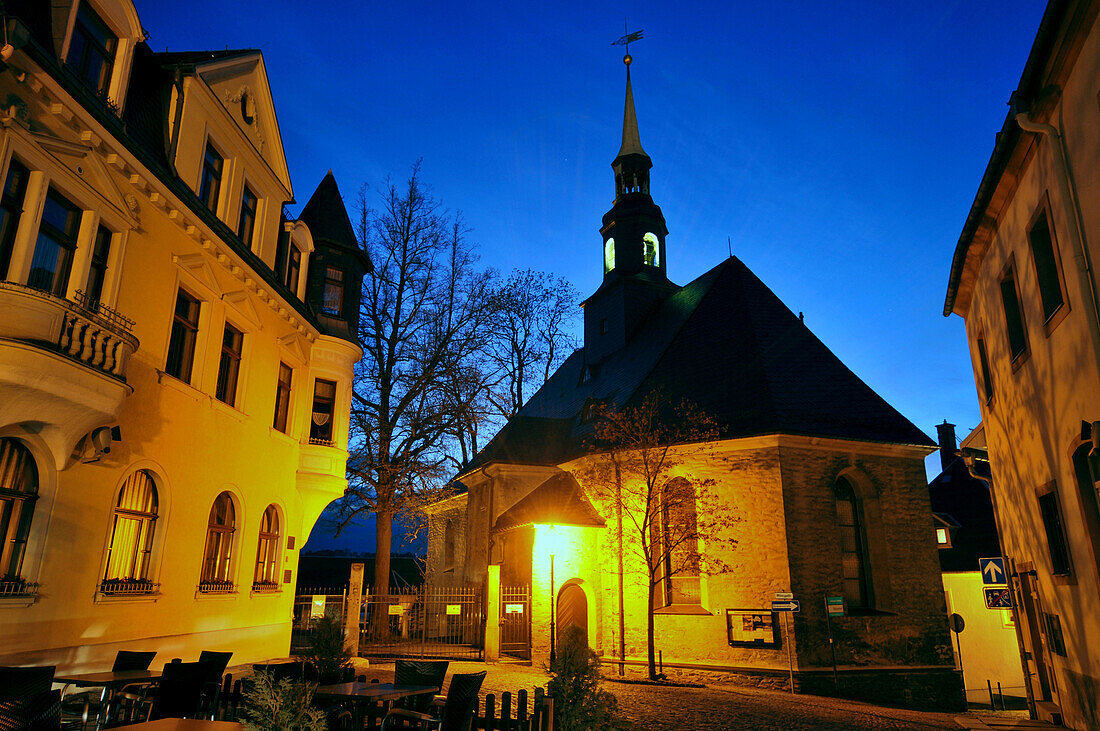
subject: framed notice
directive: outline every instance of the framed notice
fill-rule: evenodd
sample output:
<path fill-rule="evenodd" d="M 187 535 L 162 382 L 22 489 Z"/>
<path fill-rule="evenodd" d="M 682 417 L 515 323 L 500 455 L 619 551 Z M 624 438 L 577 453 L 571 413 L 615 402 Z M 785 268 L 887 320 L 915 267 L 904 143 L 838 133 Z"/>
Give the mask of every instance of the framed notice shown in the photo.
<path fill-rule="evenodd" d="M 729 645 L 735 647 L 778 647 L 779 641 L 776 629 L 775 616 L 770 610 L 756 609 L 726 609 L 726 618 L 728 641 Z"/>
<path fill-rule="evenodd" d="M 327 595 L 312 595 L 311 601 L 310 616 L 311 619 L 317 619 L 325 616 L 325 611 Z"/>
<path fill-rule="evenodd" d="M 392 604 L 388 606 L 388 614 L 392 616 L 399 616 L 403 615 L 404 611 L 404 607 L 399 604 Z"/>

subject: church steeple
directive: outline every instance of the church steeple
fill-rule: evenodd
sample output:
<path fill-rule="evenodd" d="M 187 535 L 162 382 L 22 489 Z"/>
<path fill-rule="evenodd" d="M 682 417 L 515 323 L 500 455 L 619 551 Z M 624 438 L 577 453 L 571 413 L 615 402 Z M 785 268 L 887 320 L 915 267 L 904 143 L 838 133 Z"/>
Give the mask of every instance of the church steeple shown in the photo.
<path fill-rule="evenodd" d="M 666 277 L 665 237 L 668 233 L 662 211 L 650 197 L 650 172 L 652 161 L 641 145 L 630 72 L 631 57 L 628 53 L 623 59 L 627 67 L 627 78 L 621 147 L 612 164 L 615 175 L 616 196 L 612 207 L 604 216 L 602 228 L 604 279 L 600 287 L 585 303 L 585 361 L 590 364 L 597 363 L 626 344 L 641 328 L 659 302 L 679 288 Z"/>
<path fill-rule="evenodd" d="M 616 200 L 629 193 L 640 192 L 649 195 L 649 171 L 653 164 L 641 145 L 630 77 L 629 60 L 632 58 L 628 55 L 623 59 L 627 66 L 627 76 L 622 141 L 619 152 L 612 164 L 615 171 L 616 189 Z"/>

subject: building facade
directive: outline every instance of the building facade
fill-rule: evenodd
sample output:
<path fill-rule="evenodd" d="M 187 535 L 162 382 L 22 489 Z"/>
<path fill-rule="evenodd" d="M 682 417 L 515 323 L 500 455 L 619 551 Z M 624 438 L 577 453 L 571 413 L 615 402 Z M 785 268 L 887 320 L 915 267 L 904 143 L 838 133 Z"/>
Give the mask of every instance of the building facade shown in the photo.
<path fill-rule="evenodd" d="M 765 684 L 786 685 L 789 673 L 802 691 L 837 693 L 829 635 L 834 637 L 840 694 L 926 706 L 961 707 L 963 687 L 954 668 L 923 463 L 935 444 L 849 371 L 743 263 L 732 257 L 683 287 L 666 279 L 666 220 L 650 194 L 651 160 L 641 145 L 628 73 L 622 145 L 614 162 L 616 201 L 603 220 L 598 251 L 605 279 L 584 304 L 584 347 L 572 355 L 459 476 L 461 492 L 429 508 L 428 582 L 475 586 L 498 571 L 501 587 L 531 586 L 531 653 L 546 658 L 552 627 L 579 626 L 606 663 L 646 663 L 649 572 L 638 548 L 643 542 L 594 468 L 604 454 L 593 442 L 593 413 L 597 408 L 631 409 L 657 393 L 673 402 L 685 400 L 715 421 L 715 432 L 703 442 L 676 443 L 650 519 L 655 542 L 670 545 L 676 526 L 723 523 L 712 535 L 677 544 L 678 558 L 660 560 L 653 635 L 665 666 L 741 673 Z M 771 603 L 790 592 L 802 607 L 786 623 Z M 826 596 L 846 603 L 844 616 L 826 617 Z"/>
<path fill-rule="evenodd" d="M 132 0 L 11 1 L 5 4 L 8 47 L 0 52 L 0 175 L 4 183 L 0 215 L 0 664 L 51 663 L 68 672 L 108 668 L 118 649 L 157 650 L 161 659 L 194 659 L 201 649 L 230 650 L 241 663 L 287 654 L 298 553 L 323 507 L 343 493 L 352 369 L 361 354 L 355 338 L 360 282 L 370 262 L 358 248 L 331 172 L 294 221 L 282 212 L 294 198 L 262 55 L 256 50 L 156 54 L 149 48 Z"/>
<path fill-rule="evenodd" d="M 1051 1 L 1047 9 L 954 254 L 943 314 L 964 317 L 982 415 L 982 428 L 962 444 L 975 470 L 987 469 L 1028 664 L 1026 675 L 1038 717 L 1060 719 L 1075 729 L 1100 728 L 1100 546 L 1100 516 L 1096 483 L 1100 437 L 1100 320 L 1094 263 L 1100 255 L 1100 191 L 1095 170 L 1100 153 L 1100 117 L 1096 82 L 1100 59 L 1100 34 L 1095 23 L 1100 3 Z"/>

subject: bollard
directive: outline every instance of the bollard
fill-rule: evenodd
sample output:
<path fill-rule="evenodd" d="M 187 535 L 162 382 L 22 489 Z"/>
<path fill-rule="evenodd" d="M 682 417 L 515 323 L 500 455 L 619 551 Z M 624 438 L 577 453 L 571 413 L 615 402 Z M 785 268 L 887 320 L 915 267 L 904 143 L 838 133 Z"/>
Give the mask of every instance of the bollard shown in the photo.
<path fill-rule="evenodd" d="M 987 679 L 987 685 L 989 694 L 990 704 L 991 711 L 996 709 L 995 699 L 993 693 L 991 681 Z"/>
<path fill-rule="evenodd" d="M 1001 705 L 1001 709 L 1002 711 L 1006 710 L 1005 701 L 1000 681 L 998 681 L 998 695 L 1000 699 Z"/>

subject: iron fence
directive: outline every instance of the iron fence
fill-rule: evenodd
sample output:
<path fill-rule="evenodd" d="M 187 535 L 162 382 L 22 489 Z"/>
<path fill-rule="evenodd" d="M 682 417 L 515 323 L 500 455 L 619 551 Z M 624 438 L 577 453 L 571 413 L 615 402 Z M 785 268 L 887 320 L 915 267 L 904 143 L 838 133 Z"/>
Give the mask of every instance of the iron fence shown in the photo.
<path fill-rule="evenodd" d="M 310 650 L 313 627 L 317 619 L 324 616 L 333 617 L 339 624 L 344 625 L 346 597 L 346 589 L 328 587 L 326 588 L 299 588 L 294 601 L 291 640 L 291 652 L 295 654 Z"/>
<path fill-rule="evenodd" d="M 422 586 L 392 590 L 388 593 L 376 593 L 366 586 L 360 609 L 360 632 L 359 655 L 366 657 L 385 658 L 408 657 L 481 660 L 483 656 L 484 618 L 482 590 L 476 587 L 441 587 Z"/>

